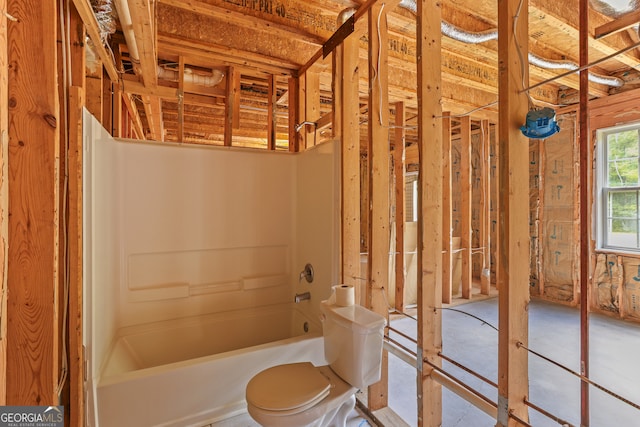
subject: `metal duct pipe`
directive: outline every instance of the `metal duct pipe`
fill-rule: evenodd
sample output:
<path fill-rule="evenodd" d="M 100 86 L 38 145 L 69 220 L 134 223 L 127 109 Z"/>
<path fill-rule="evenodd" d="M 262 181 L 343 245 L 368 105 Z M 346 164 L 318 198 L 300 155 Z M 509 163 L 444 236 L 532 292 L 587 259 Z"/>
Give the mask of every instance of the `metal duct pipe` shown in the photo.
<path fill-rule="evenodd" d="M 441 31 L 443 35 L 458 41 L 470 44 L 477 44 L 498 39 L 498 31 L 494 29 L 487 30 L 480 32 L 472 32 L 464 30 L 443 20 L 441 23 Z M 577 70 L 580 66 L 570 61 L 561 61 L 545 59 L 529 52 L 529 62 L 534 65 L 546 69 L 556 69 Z M 621 87 L 625 82 L 621 79 L 616 77 L 602 76 L 589 72 L 589 80 L 596 83 L 614 87 Z M 417 8 L 415 0 L 402 0 L 398 5 L 416 14 Z"/>
<path fill-rule="evenodd" d="M 351 7 L 343 10 L 338 14 L 337 21 L 338 26 L 339 26 L 346 22 L 351 16 L 355 14 L 356 10 L 355 8 Z"/>
<path fill-rule="evenodd" d="M 556 69 L 577 70 L 580 66 L 570 61 L 565 61 L 551 60 L 540 57 L 532 53 L 529 53 L 528 58 L 530 63 L 541 68 L 550 69 Z M 616 77 L 601 76 L 590 72 L 589 75 L 589 80 L 592 82 L 615 87 L 622 87 L 625 81 Z"/>
<path fill-rule="evenodd" d="M 223 72 L 217 69 L 213 69 L 211 75 L 202 75 L 194 72 L 189 68 L 185 68 L 184 77 L 184 82 L 207 87 L 213 87 L 219 84 L 222 80 L 224 76 Z M 157 69 L 157 75 L 159 79 L 178 81 L 179 77 L 179 73 L 178 71 L 158 66 Z"/>

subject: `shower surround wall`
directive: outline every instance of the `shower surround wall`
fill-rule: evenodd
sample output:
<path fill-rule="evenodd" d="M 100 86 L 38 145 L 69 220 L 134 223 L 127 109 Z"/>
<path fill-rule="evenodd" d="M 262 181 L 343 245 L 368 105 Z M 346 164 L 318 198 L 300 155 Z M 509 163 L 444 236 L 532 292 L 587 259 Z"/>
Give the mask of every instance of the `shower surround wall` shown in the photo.
<path fill-rule="evenodd" d="M 311 291 L 311 300 L 301 302 L 312 314 L 319 313 L 319 301 L 328 297 L 338 277 L 338 221 L 339 210 L 336 143 L 330 142 L 298 154 L 230 148 L 123 141 L 113 140 L 88 113 L 85 119 L 85 241 L 87 316 L 85 327 L 92 338 L 87 343 L 93 382 L 97 383 L 108 352 L 119 328 L 151 322 L 292 302 L 296 293 Z M 305 263 L 311 263 L 316 271 L 314 283 L 298 280 Z"/>

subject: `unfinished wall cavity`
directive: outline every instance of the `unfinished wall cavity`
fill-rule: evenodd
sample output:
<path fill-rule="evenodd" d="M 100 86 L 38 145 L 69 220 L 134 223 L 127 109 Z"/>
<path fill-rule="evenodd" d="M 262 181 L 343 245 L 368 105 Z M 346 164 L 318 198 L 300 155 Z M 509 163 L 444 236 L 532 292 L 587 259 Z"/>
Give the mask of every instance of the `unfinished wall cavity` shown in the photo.
<path fill-rule="evenodd" d="M 565 303 L 575 303 L 577 296 L 576 288 L 578 279 L 579 261 L 577 250 L 579 243 L 579 235 L 576 231 L 578 205 L 575 192 L 578 187 L 577 172 L 578 161 L 576 143 L 576 119 L 572 114 L 559 117 L 561 131 L 553 136 L 540 142 L 539 149 L 540 169 L 539 212 L 538 216 L 539 226 L 539 243 L 538 258 L 539 264 L 538 291 L 540 295 L 548 299 Z"/>

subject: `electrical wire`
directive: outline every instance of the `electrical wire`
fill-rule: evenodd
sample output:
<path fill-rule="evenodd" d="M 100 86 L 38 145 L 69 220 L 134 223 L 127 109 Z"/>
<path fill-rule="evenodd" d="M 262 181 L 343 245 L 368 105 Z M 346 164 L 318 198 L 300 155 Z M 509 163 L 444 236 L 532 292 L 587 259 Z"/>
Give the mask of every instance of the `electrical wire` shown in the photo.
<path fill-rule="evenodd" d="M 515 14 L 513 18 L 513 36 L 521 67 L 522 87 L 523 91 L 527 86 L 525 80 L 526 71 L 524 57 L 520 45 L 517 41 L 517 25 L 519 17 L 524 0 L 520 0 L 520 1 Z M 530 109 L 534 107 L 535 105 L 529 91 L 526 91 L 526 96 L 527 94 Z"/>
<path fill-rule="evenodd" d="M 61 148 L 65 157 L 65 166 L 63 182 L 62 201 L 62 207 L 60 215 L 60 220 L 62 225 L 63 251 L 64 278 L 63 289 L 63 312 L 61 345 L 61 369 L 60 376 L 56 390 L 59 402 L 62 400 L 62 392 L 68 376 L 67 345 L 67 335 L 66 331 L 67 327 L 70 283 L 69 278 L 69 273 L 70 269 L 68 251 L 67 222 L 66 218 L 67 214 L 68 176 L 69 175 L 68 164 L 68 134 L 67 134 Z M 59 8 L 61 29 L 63 65 L 63 81 L 66 83 L 62 85 L 64 105 L 62 113 L 64 129 L 68 129 L 68 90 L 71 85 L 71 78 L 69 62 L 70 60 L 70 41 L 68 23 L 70 20 L 70 13 L 69 4 L 61 0 Z"/>

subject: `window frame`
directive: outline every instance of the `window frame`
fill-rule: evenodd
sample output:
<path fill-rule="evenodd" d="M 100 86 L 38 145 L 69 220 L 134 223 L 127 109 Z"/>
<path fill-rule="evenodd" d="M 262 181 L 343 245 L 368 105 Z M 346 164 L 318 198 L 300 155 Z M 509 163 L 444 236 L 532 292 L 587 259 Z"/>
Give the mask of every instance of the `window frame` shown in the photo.
<path fill-rule="evenodd" d="M 637 159 L 640 174 L 640 122 L 633 123 L 600 129 L 596 130 L 596 184 L 594 187 L 596 211 L 596 248 L 599 250 L 619 253 L 640 254 L 640 183 L 628 186 L 612 187 L 608 185 L 608 166 L 609 162 L 607 144 L 607 137 L 612 134 L 635 130 L 638 134 L 639 153 Z M 636 247 L 622 246 L 609 243 L 608 238 L 609 222 L 617 218 L 609 215 L 609 195 L 623 192 L 635 192 L 636 196 L 636 218 L 618 218 L 619 219 L 635 220 L 636 224 Z"/>

